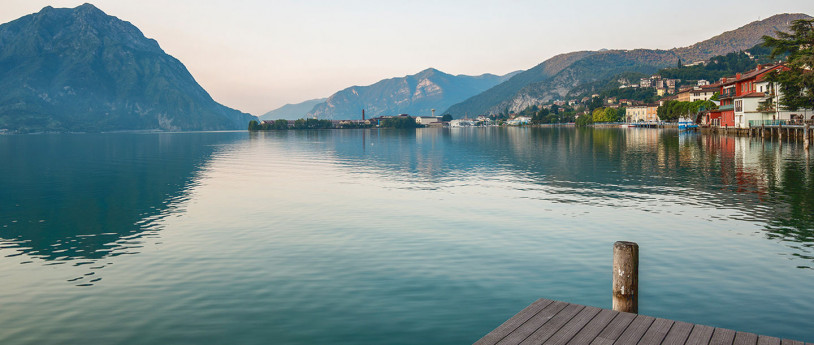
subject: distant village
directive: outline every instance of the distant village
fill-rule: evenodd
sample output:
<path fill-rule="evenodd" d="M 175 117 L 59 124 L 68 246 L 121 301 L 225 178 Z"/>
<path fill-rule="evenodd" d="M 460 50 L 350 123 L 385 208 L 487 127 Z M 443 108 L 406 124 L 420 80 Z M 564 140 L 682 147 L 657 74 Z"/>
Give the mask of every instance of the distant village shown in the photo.
<path fill-rule="evenodd" d="M 617 81 L 620 89 L 648 89 L 661 98 L 655 102 L 650 102 L 612 97 L 601 97 L 597 94 L 569 100 L 556 100 L 540 106 L 534 106 L 521 112 L 495 115 L 482 115 L 471 118 L 453 119 L 450 115 L 436 116 L 434 108 L 430 116 L 413 116 L 406 114 L 366 118 L 362 109 L 362 120 L 321 120 L 311 119 L 264 121 L 253 126 L 255 130 L 272 129 L 352 128 L 391 127 L 401 128 L 438 127 L 519 126 L 553 123 L 579 124 L 579 119 L 587 117 L 589 123 L 615 123 L 646 127 L 676 123 L 678 118 L 665 107 L 673 107 L 677 104 L 696 104 L 696 108 L 684 107 L 684 112 L 680 114 L 683 119 L 701 127 L 745 129 L 768 125 L 800 124 L 804 122 L 814 122 L 814 109 L 789 110 L 779 105 L 782 94 L 777 84 L 766 80 L 769 73 L 790 69 L 783 63 L 758 64 L 754 69 L 737 73 L 733 76 L 721 78 L 713 82 L 705 80 L 694 81 L 694 85 L 679 87 L 681 80 L 665 78 L 659 75 L 641 78 L 635 82 L 622 78 Z M 613 116 L 601 118 L 602 112 L 612 112 Z M 686 66 L 692 66 L 706 62 L 700 61 Z M 555 117 L 545 121 L 542 116 Z M 567 116 L 566 109 L 570 111 L 571 117 Z M 601 114 L 597 118 L 597 108 Z"/>

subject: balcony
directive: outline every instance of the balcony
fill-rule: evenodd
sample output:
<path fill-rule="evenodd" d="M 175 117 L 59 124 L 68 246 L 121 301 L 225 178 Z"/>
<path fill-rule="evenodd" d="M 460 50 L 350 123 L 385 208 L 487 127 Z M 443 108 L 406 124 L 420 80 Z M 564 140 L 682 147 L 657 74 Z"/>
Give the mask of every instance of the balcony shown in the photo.
<path fill-rule="evenodd" d="M 734 104 L 730 104 L 726 105 L 723 105 L 719 106 L 718 110 L 723 111 L 730 110 L 734 110 Z"/>

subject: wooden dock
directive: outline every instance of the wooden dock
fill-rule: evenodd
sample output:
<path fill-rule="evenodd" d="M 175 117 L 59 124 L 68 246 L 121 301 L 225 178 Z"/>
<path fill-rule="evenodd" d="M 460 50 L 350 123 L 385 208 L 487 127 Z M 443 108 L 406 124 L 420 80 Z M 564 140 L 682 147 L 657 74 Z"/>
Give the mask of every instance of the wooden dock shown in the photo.
<path fill-rule="evenodd" d="M 506 344 L 585 344 L 598 345 L 627 344 L 704 345 L 708 344 L 721 345 L 814 345 L 814 344 L 718 328 L 598 308 L 545 299 L 539 299 L 475 343 L 479 345 Z"/>

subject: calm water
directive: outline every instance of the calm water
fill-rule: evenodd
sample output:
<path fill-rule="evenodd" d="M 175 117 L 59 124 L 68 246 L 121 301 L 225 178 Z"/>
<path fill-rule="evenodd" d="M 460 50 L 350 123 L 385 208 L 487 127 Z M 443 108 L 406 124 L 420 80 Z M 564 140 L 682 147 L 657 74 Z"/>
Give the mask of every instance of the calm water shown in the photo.
<path fill-rule="evenodd" d="M 612 242 L 619 240 L 637 241 L 641 247 L 640 313 L 814 342 L 814 164 L 800 144 L 695 135 L 686 136 L 667 130 L 492 128 L 406 131 L 352 130 L 310 132 L 113 134 L 0 136 L 0 344 L 465 344 L 472 343 L 539 297 L 610 308 Z"/>

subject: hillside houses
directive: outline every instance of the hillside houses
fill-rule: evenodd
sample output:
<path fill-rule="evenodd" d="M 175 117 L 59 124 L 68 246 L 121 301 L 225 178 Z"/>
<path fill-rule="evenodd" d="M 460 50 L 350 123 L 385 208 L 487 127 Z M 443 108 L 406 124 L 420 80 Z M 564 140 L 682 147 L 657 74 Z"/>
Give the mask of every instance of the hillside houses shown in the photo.
<path fill-rule="evenodd" d="M 717 83 L 715 84 L 682 88 L 678 91 L 677 96 L 677 101 L 688 102 L 693 102 L 699 100 L 709 100 L 714 94 L 720 90 L 720 84 Z"/>
<path fill-rule="evenodd" d="M 717 110 L 709 112 L 703 119 L 704 124 L 716 126 L 740 128 L 748 128 L 776 121 L 793 122 L 804 120 L 814 120 L 814 109 L 800 109 L 792 111 L 778 105 L 782 95 L 777 85 L 766 80 L 767 76 L 772 72 L 789 69 L 784 64 L 769 64 L 758 66 L 753 70 L 742 73 L 737 73 L 734 77 L 724 78 L 719 82 L 720 105 Z"/>

